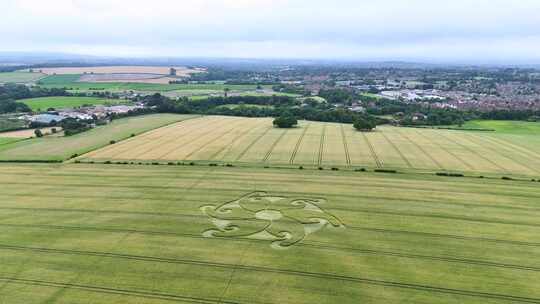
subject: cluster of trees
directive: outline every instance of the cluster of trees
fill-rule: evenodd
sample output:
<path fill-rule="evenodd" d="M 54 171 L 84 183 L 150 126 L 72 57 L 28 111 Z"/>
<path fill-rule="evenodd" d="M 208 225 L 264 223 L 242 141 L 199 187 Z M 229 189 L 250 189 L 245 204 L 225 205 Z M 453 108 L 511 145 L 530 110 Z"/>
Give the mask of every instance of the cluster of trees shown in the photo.
<path fill-rule="evenodd" d="M 31 110 L 26 104 L 18 102 L 15 101 L 10 99 L 4 100 L 0 99 L 0 114 L 12 113 L 19 112 L 30 112 Z"/>
<path fill-rule="evenodd" d="M 373 117 L 368 115 L 358 115 L 355 119 L 353 123 L 353 127 L 359 131 L 365 132 L 370 131 L 371 131 L 376 128 L 377 124 L 377 120 Z"/>
<path fill-rule="evenodd" d="M 539 121 L 540 115 L 540 110 L 493 110 L 493 111 L 477 113 L 477 116 L 482 119 L 495 120 L 508 120 Z"/>
<path fill-rule="evenodd" d="M 400 121 L 400 124 L 405 125 L 426 125 L 430 126 L 453 125 L 461 125 L 467 120 L 472 118 L 465 112 L 452 109 L 441 109 L 426 108 L 422 112 L 414 113 L 406 113 Z"/>
<path fill-rule="evenodd" d="M 72 118 L 67 118 L 60 122 L 60 125 L 64 131 L 65 136 L 71 136 L 80 133 L 84 132 L 91 129 L 93 121 L 85 121 Z"/>
<path fill-rule="evenodd" d="M 26 104 L 16 101 L 18 100 L 28 98 L 32 98 L 50 96 L 63 96 L 68 95 L 66 91 L 62 89 L 46 89 L 37 87 L 35 88 L 29 88 L 24 85 L 8 84 L 0 86 L 0 114 L 20 112 L 30 112 L 31 110 Z"/>
<path fill-rule="evenodd" d="M 327 100 L 327 102 L 334 104 L 349 104 L 349 105 L 356 99 L 356 95 L 353 93 L 346 90 L 340 89 L 330 89 L 324 90 L 325 89 L 319 91 L 319 96 Z"/>
<path fill-rule="evenodd" d="M 297 118 L 292 115 L 288 113 L 283 113 L 282 115 L 273 120 L 273 125 L 279 128 L 292 128 L 298 124 L 298 122 Z"/>
<path fill-rule="evenodd" d="M 307 96 L 311 95 L 311 92 L 307 91 L 303 86 L 287 84 L 279 84 L 273 86 L 272 89 L 277 92 L 302 95 L 303 96 Z"/>
<path fill-rule="evenodd" d="M 273 116 L 279 109 L 297 106 L 298 102 L 294 99 L 286 96 L 244 96 L 222 97 L 212 97 L 201 100 L 193 100 L 186 98 L 182 98 L 175 100 L 166 97 L 159 94 L 142 97 L 139 101 L 143 102 L 146 106 L 151 107 L 158 112 L 179 113 L 186 114 L 190 113 L 203 114 L 213 114 L 232 115 L 252 117 L 256 117 Z M 222 107 L 226 105 L 244 105 L 273 106 L 271 107 L 242 107 L 230 108 Z"/>
<path fill-rule="evenodd" d="M 70 94 L 64 89 L 50 88 L 52 89 L 38 87 L 34 87 L 30 88 L 24 85 L 10 84 L 6 84 L 1 86 L 0 87 L 0 100 L 12 99 L 15 100 L 30 98 L 44 97 L 51 96 L 66 96 Z"/>
<path fill-rule="evenodd" d="M 219 97 L 214 97 L 202 100 L 192 100 L 185 98 L 174 100 L 158 94 L 140 98 L 145 105 L 152 108 L 158 112 L 189 114 L 231 115 L 249 117 L 280 117 L 285 115 L 289 115 L 301 119 L 325 122 L 348 123 L 353 123 L 360 114 L 356 113 L 344 108 L 337 108 L 326 103 L 320 103 L 316 102 L 300 104 L 296 99 L 286 96 L 249 96 Z M 241 105 L 233 108 L 222 107 L 226 105 Z M 383 122 L 373 118 L 377 123 Z M 264 106 L 266 107 L 257 107 L 252 105 Z"/>

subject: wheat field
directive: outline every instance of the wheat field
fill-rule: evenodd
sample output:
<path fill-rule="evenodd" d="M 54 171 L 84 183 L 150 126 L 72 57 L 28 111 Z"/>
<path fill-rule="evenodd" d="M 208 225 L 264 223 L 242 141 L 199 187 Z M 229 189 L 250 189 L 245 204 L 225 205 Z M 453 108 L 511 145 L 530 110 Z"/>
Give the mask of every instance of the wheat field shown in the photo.
<path fill-rule="evenodd" d="M 273 128 L 271 118 L 251 118 L 209 116 L 181 122 L 143 134 L 125 141 L 90 153 L 80 159 L 84 161 L 193 161 L 254 164 L 281 166 L 348 167 L 384 168 L 454 172 L 467 172 L 528 175 L 533 176 L 540 175 L 540 142 L 524 135 L 511 135 L 492 132 L 481 132 L 403 128 L 381 126 L 373 132 L 364 133 L 354 130 L 351 125 L 344 124 L 300 121 L 298 128 L 286 129 Z"/>

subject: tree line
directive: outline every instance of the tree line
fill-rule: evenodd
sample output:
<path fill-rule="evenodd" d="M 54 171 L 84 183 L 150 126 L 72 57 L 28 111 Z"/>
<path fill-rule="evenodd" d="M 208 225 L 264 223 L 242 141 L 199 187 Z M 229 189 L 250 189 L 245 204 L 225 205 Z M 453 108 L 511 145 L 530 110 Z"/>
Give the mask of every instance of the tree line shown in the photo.
<path fill-rule="evenodd" d="M 42 97 L 53 96 L 65 96 L 69 94 L 63 89 L 56 89 L 58 88 L 49 89 L 38 87 L 34 87 L 30 88 L 24 85 L 10 84 L 0 85 L 0 114 L 12 113 L 21 112 L 31 112 L 31 110 L 26 104 L 16 101 L 21 99 Z"/>
<path fill-rule="evenodd" d="M 327 103 L 313 102 L 306 102 L 302 103 L 298 99 L 287 96 L 243 96 L 221 97 L 213 97 L 201 100 L 193 100 L 186 98 L 182 98 L 175 100 L 166 97 L 160 94 L 155 94 L 148 96 L 142 97 L 138 100 L 158 112 L 189 114 L 224 115 L 250 117 L 283 117 L 325 122 L 350 123 L 369 117 L 369 121 L 380 123 L 387 122 L 367 114 L 362 114 L 351 111 L 345 108 L 337 108 Z M 238 105 L 235 107 L 223 107 L 227 105 Z M 266 107 L 255 107 L 257 106 L 268 106 Z"/>

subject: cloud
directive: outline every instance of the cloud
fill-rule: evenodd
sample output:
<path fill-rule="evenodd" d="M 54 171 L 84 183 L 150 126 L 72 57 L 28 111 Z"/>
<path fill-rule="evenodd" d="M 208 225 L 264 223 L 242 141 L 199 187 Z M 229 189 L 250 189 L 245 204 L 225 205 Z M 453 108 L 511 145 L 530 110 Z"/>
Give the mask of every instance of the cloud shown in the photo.
<path fill-rule="evenodd" d="M 439 58 L 451 60 L 476 56 L 484 60 L 486 52 L 494 58 L 513 57 L 537 59 L 536 51 L 540 34 L 540 19 L 536 15 L 540 8 L 540 0 L 514 0 L 510 6 L 508 0 L 443 1 L 423 0 L 354 0 L 323 1 L 319 0 L 119 0 L 3 0 L 0 9 L 11 12 L 0 19 L 0 33 L 4 38 L 5 49 L 46 50 L 68 49 L 96 53 L 109 52 L 113 55 L 177 55 L 194 56 L 204 54 L 231 57 L 331 57 L 386 58 Z"/>

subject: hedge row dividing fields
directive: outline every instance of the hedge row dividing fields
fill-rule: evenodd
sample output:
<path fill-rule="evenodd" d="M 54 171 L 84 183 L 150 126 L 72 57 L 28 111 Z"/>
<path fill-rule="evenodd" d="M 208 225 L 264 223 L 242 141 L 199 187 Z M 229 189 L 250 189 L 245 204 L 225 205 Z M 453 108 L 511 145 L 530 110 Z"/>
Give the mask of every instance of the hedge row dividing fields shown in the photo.
<path fill-rule="evenodd" d="M 273 128 L 271 118 L 247 118 L 210 116 L 196 120 L 186 121 L 139 136 L 117 145 L 104 148 L 85 155 L 81 160 L 86 161 L 191 161 L 236 163 L 284 166 L 362 167 L 439 171 L 488 173 L 535 176 L 540 174 L 540 145 L 540 141 L 532 139 L 529 141 L 526 135 L 515 135 L 459 131 L 384 127 L 379 127 L 376 131 L 367 133 L 358 132 L 349 125 L 301 121 L 298 128 L 288 129 Z"/>

